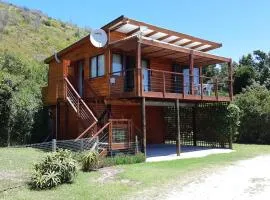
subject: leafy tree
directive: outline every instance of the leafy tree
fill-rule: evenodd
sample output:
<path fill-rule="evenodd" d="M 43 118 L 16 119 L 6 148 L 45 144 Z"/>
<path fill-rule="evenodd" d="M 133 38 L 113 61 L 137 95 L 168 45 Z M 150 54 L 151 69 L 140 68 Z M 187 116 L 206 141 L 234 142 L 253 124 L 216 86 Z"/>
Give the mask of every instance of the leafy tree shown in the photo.
<path fill-rule="evenodd" d="M 242 92 L 242 89 L 248 87 L 246 86 L 250 86 L 255 80 L 256 73 L 252 66 L 247 66 L 243 65 L 236 68 L 234 75 L 234 83 L 233 88 L 234 86 L 234 93 L 236 94 L 240 94 L 238 93 Z"/>
<path fill-rule="evenodd" d="M 7 52 L 3 53 L 0 53 L 0 117 L 1 122 L 0 137 L 1 144 L 19 144 L 29 142 L 33 134 L 33 128 L 35 123 L 36 115 L 42 107 L 41 97 L 41 93 L 40 89 L 45 80 L 46 76 L 42 67 L 43 66 L 27 61 L 23 60 L 19 57 Z M 41 114 L 40 118 L 45 121 Z M 40 127 L 41 129 L 45 127 Z"/>
<path fill-rule="evenodd" d="M 239 133 L 237 141 L 243 143 L 253 143 L 270 144 L 270 91 L 264 86 L 257 84 L 259 83 L 254 83 L 253 85 L 249 86 L 240 94 L 236 96 L 235 103 L 240 109 L 241 111 L 240 119 L 241 123 L 239 129 Z"/>

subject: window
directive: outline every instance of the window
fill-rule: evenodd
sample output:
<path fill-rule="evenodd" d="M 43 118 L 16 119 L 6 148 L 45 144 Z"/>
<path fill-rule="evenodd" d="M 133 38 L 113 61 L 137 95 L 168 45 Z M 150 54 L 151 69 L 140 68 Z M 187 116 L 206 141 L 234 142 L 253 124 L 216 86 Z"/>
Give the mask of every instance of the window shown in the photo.
<path fill-rule="evenodd" d="M 99 56 L 92 57 L 91 60 L 91 69 L 90 71 L 91 75 L 90 73 L 91 78 L 102 76 L 104 76 L 105 72 L 105 66 L 104 59 L 104 55 L 97 55 Z"/>
<path fill-rule="evenodd" d="M 113 54 L 112 65 L 112 73 L 115 75 L 120 75 L 120 74 L 122 70 L 122 58 L 120 54 Z"/>

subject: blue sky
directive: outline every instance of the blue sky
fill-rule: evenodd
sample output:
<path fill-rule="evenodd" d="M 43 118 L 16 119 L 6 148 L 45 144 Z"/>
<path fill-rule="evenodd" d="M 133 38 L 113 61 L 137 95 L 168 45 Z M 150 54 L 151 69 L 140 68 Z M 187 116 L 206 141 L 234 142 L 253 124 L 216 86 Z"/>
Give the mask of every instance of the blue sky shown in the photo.
<path fill-rule="evenodd" d="M 78 0 L 74 1 L 62 0 L 9 0 L 8 2 L 34 9 L 40 10 L 54 18 L 72 22 L 82 27 L 99 28 L 122 14 L 128 17 L 184 33 L 210 40 L 220 42 L 224 45 L 220 49 L 212 51 L 212 53 L 232 58 L 237 62 L 242 55 L 259 49 L 270 52 L 270 0 L 225 0 L 221 1 L 215 0 L 194 1 L 188 0 L 169 0 L 163 1 L 155 0 L 138 0 L 134 1 L 128 0 Z"/>

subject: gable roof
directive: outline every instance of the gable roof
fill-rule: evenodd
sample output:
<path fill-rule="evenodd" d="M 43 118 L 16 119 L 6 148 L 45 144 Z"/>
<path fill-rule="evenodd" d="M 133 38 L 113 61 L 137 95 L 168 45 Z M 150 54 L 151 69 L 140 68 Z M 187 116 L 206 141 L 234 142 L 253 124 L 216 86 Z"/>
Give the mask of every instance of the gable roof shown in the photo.
<path fill-rule="evenodd" d="M 100 28 L 106 31 L 115 31 L 127 34 L 127 36 L 131 36 L 136 34 L 140 31 L 142 31 L 142 35 L 149 38 L 170 44 L 205 52 L 214 49 L 221 47 L 223 44 L 203 39 L 182 33 L 177 32 L 160 27 L 156 26 L 143 22 L 128 18 L 121 14 L 121 16 L 110 22 L 102 27 Z M 68 52 L 72 48 L 78 46 L 84 42 L 89 37 L 89 33 L 88 35 L 76 42 L 56 53 L 60 56 Z M 54 59 L 54 55 L 52 55 L 43 61 L 48 64 L 52 60 Z"/>

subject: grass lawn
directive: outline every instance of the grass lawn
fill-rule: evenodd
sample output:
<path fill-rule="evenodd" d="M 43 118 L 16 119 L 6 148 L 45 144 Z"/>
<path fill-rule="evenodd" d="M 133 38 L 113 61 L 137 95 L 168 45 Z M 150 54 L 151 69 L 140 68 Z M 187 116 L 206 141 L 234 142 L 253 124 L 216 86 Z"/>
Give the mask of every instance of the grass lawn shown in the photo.
<path fill-rule="evenodd" d="M 235 152 L 227 154 L 220 154 L 212 155 L 202 158 L 197 158 L 169 161 L 150 163 L 144 163 L 129 165 L 118 166 L 115 168 L 121 168 L 122 172 L 117 175 L 113 180 L 106 182 L 98 182 L 97 179 L 101 176 L 100 172 L 94 172 L 86 173 L 80 172 L 74 184 L 66 184 L 51 190 L 43 191 L 33 191 L 28 188 L 25 182 L 29 176 L 33 162 L 39 160 L 44 154 L 43 152 L 32 149 L 8 149 L 6 148 L 0 149 L 0 191 L 10 186 L 22 185 L 22 186 L 8 191 L 0 192 L 0 199 L 63 199 L 67 200 L 72 199 L 119 199 L 127 197 L 127 195 L 132 195 L 139 191 L 166 184 L 189 175 L 191 176 L 195 173 L 199 173 L 201 171 L 230 164 L 238 160 L 245 159 L 265 154 L 270 154 L 270 145 L 246 145 L 234 144 Z"/>

